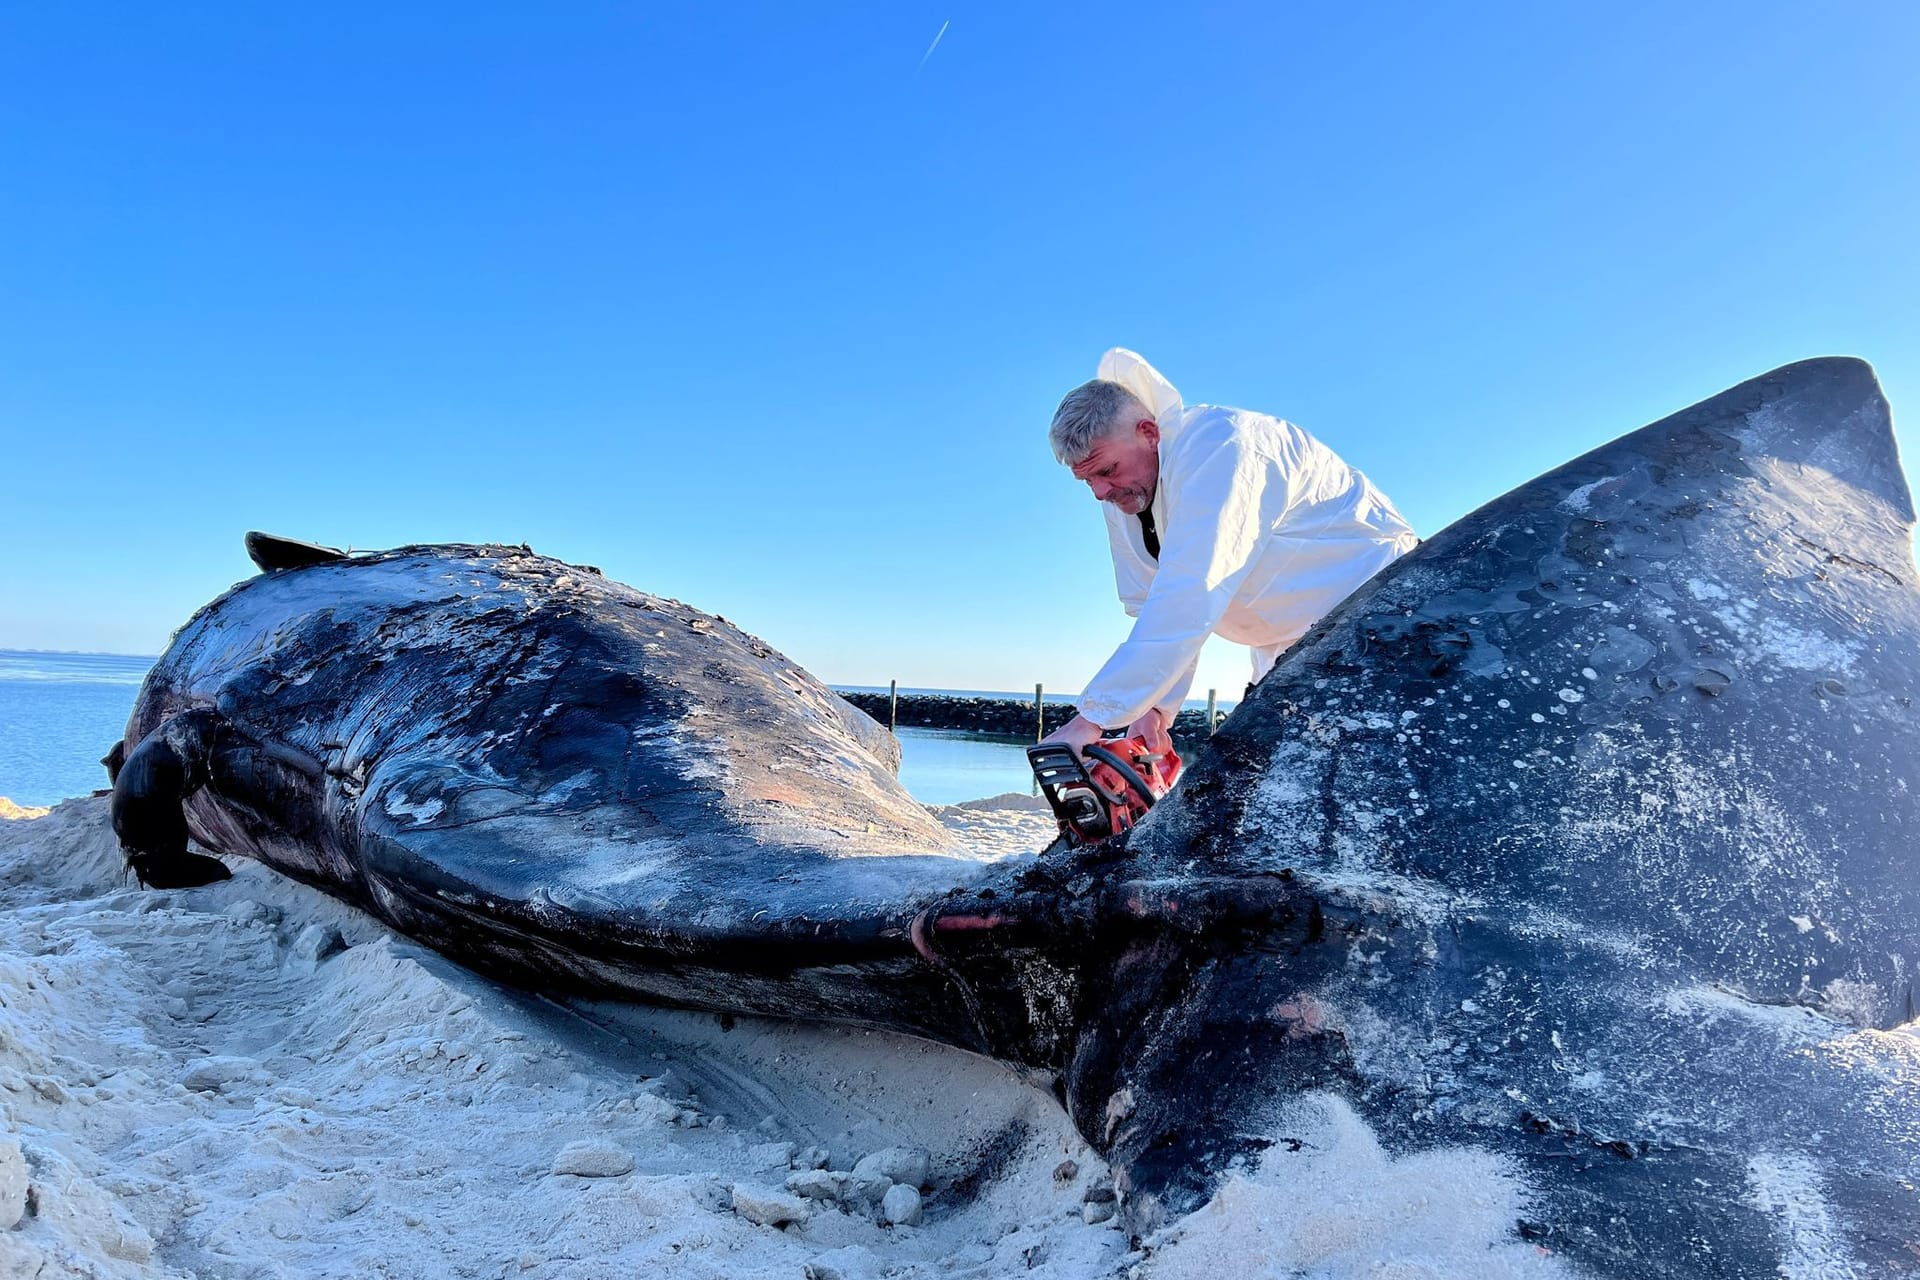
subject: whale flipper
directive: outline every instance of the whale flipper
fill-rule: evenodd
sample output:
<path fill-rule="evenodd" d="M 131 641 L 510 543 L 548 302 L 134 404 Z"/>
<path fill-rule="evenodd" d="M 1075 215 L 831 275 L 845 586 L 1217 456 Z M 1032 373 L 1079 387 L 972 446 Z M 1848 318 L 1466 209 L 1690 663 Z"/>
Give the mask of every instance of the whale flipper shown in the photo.
<path fill-rule="evenodd" d="M 221 861 L 188 851 L 189 830 L 183 806 L 188 797 L 207 783 L 207 761 L 213 745 L 214 716 L 208 711 L 192 711 L 173 717 L 127 754 L 114 775 L 111 821 L 128 863 L 143 886 L 162 889 L 195 887 L 231 877 Z"/>

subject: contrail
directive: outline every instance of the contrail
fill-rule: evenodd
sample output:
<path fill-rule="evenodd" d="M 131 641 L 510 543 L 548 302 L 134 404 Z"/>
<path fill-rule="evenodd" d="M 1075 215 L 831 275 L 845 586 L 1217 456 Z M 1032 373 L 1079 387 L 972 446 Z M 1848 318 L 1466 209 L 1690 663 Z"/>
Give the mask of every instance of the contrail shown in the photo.
<path fill-rule="evenodd" d="M 916 69 L 916 75 L 923 69 L 929 59 L 950 25 L 950 20 L 946 20 L 943 24 L 926 51 L 919 65 Z"/>

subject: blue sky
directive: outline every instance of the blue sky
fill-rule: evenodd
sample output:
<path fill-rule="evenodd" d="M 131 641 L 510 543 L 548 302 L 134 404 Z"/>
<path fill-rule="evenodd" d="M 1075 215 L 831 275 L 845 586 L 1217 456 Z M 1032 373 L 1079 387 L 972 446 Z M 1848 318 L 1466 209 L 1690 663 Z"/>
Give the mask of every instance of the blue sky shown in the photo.
<path fill-rule="evenodd" d="M 360 547 L 455 539 L 517 541 L 729 616 L 833 682 L 1076 690 L 1124 634 L 1095 505 L 1046 452 L 1051 407 L 1113 343 L 1140 349 L 1194 401 L 1239 404 L 1296 420 L 1368 472 L 1424 533 L 1577 453 L 1770 367 L 1812 354 L 1853 353 L 1874 361 L 1897 411 L 1920 403 L 1920 6 L 1784 4 L 1083 6 L 21 5 L 0 12 L 0 567 L 0 646 L 155 652 L 194 608 L 249 571 L 239 540 L 248 527 Z M 1195 692 L 1244 682 L 1243 651 L 1215 642 Z"/>

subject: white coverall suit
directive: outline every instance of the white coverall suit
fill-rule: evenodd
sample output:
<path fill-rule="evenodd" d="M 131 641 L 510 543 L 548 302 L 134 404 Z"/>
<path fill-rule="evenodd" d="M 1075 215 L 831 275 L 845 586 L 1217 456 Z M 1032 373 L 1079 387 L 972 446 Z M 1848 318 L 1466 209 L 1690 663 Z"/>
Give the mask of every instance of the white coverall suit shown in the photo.
<path fill-rule="evenodd" d="M 1120 600 L 1135 623 L 1128 637 L 1087 686 L 1079 702 L 1079 714 L 1108 729 L 1123 727 L 1157 706 L 1171 725 L 1189 690 L 1203 644 L 1211 633 L 1252 647 L 1254 680 L 1263 676 L 1283 650 L 1370 576 L 1418 543 L 1410 526 L 1367 478 L 1298 426 L 1263 414 L 1206 404 L 1185 408 L 1176 389 L 1139 355 L 1117 347 L 1104 355 L 1096 377 L 1125 386 L 1152 414 L 1160 429 L 1158 485 L 1150 509 L 1161 549 L 1157 562 L 1148 552 L 1140 519 L 1103 502 Z"/>

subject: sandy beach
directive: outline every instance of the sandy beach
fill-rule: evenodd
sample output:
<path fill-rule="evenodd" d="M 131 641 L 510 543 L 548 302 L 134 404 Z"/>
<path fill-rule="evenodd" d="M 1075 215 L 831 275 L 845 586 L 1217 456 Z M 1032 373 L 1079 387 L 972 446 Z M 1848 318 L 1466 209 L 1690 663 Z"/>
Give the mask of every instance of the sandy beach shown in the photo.
<path fill-rule="evenodd" d="M 231 881 L 185 892 L 145 892 L 125 872 L 99 796 L 0 823 L 0 1275 L 41 1277 L 845 1277 L 1134 1277 L 1258 1276 L 1569 1275 L 1553 1254 L 1503 1238 L 1526 1196 L 1494 1157 L 1464 1149 L 1390 1159 L 1349 1111 L 1308 1098 L 1276 1113 L 1281 1154 L 1229 1180 L 1210 1206 L 1147 1241 L 1131 1242 L 1112 1223 L 1109 1179 L 1045 1087 L 984 1058 L 888 1033 L 631 1006 L 560 1004 L 504 990 L 326 896 L 241 859 Z M 1020 856 L 1051 836 L 1051 818 L 1021 795 L 934 810 L 984 857 Z"/>

